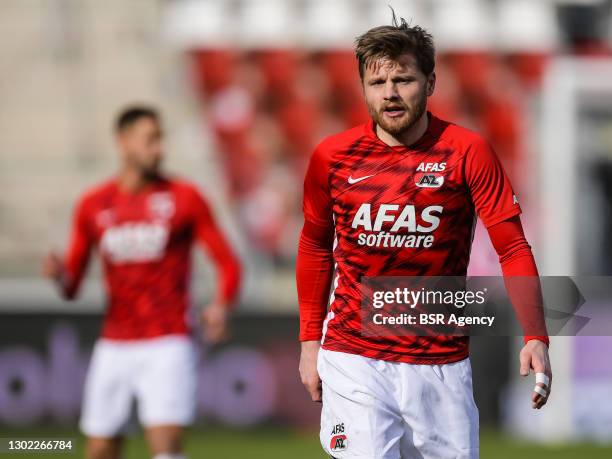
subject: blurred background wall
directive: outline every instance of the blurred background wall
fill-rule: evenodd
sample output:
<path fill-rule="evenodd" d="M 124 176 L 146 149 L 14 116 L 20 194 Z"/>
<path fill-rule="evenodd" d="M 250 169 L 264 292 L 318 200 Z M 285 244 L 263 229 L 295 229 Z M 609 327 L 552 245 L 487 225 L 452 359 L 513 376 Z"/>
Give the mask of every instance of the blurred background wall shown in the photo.
<path fill-rule="evenodd" d="M 612 275 L 610 233 L 612 229 L 612 20 L 609 0 L 407 0 L 403 1 L 347 0 L 1 0 L 0 9 L 0 123 L 0 371 L 0 422 L 9 425 L 75 421 L 80 397 L 80 380 L 103 306 L 97 262 L 92 267 L 81 301 L 64 305 L 39 275 L 41 258 L 49 248 L 64 247 L 73 203 L 83 189 L 115 172 L 116 160 L 110 126 L 119 108 L 136 101 L 157 104 L 163 112 L 167 135 L 167 169 L 199 183 L 245 263 L 246 280 L 236 322 L 236 341 L 222 349 L 203 350 L 203 369 L 215 364 L 229 398 L 223 409 L 215 412 L 216 394 L 203 382 L 201 417 L 232 425 L 278 422 L 313 427 L 316 423 L 316 408 L 309 405 L 297 379 L 297 331 L 294 264 L 301 221 L 301 183 L 312 148 L 325 136 L 367 120 L 352 48 L 354 38 L 372 26 L 391 23 L 388 2 L 400 15 L 432 31 L 437 45 L 437 86 L 429 107 L 436 115 L 484 133 L 501 157 L 520 197 L 527 234 L 543 275 Z M 473 349 L 476 394 L 484 423 L 537 439 L 612 438 L 612 402 L 605 395 L 612 386 L 612 363 L 577 366 L 584 354 L 612 351 L 609 339 L 555 338 L 552 348 L 555 388 L 551 406 L 536 417 L 523 400 L 530 389 L 516 380 L 516 340 L 475 338 Z M 72 408 L 60 414 L 35 381 L 47 374 L 62 374 L 61 365 L 69 365 L 73 383 L 63 393 Z M 469 273 L 493 275 L 500 271 L 485 231 L 479 226 Z M 200 256 L 193 284 L 199 305 L 210 296 L 214 275 Z M 261 403 L 250 413 L 244 400 Z"/>

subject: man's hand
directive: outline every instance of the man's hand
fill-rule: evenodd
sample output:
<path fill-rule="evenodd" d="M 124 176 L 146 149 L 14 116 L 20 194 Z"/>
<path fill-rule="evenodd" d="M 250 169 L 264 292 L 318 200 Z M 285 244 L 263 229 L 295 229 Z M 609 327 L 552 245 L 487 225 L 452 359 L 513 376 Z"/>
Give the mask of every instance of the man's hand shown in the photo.
<path fill-rule="evenodd" d="M 62 287 L 64 282 L 65 275 L 63 262 L 61 258 L 57 253 L 53 252 L 49 252 L 43 261 L 42 272 L 45 277 L 55 282 L 58 286 Z"/>
<path fill-rule="evenodd" d="M 301 343 L 301 353 L 299 367 L 301 381 L 310 395 L 312 400 L 316 402 L 322 402 L 322 386 L 317 369 L 317 359 L 320 346 L 320 341 L 305 341 Z"/>
<path fill-rule="evenodd" d="M 226 306 L 216 303 L 214 303 L 203 310 L 201 315 L 204 334 L 204 340 L 212 344 L 216 344 L 227 340 L 229 336 L 229 312 Z"/>
<path fill-rule="evenodd" d="M 531 369 L 533 369 L 536 375 L 536 384 L 532 393 L 532 408 L 539 409 L 546 404 L 551 392 L 552 378 L 552 374 L 547 345 L 540 340 L 530 340 L 522 349 L 519 356 L 520 364 L 520 372 L 521 376 L 525 377 L 529 375 Z"/>

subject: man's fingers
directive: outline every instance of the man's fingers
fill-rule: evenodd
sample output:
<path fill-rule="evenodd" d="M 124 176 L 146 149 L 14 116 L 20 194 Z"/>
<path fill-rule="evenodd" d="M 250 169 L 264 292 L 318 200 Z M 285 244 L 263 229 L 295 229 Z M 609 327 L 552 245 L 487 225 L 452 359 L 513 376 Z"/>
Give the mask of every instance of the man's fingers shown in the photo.
<path fill-rule="evenodd" d="M 541 408 L 547 403 L 548 397 L 543 397 L 538 394 L 534 394 L 534 399 L 532 403 L 532 408 L 536 409 L 540 409 Z"/>
<path fill-rule="evenodd" d="M 531 362 L 530 355 L 526 353 L 521 353 L 519 357 L 520 363 L 520 375 L 523 376 L 528 376 L 531 365 Z"/>
<path fill-rule="evenodd" d="M 309 391 L 311 396 L 312 401 L 316 402 L 320 402 L 322 393 L 321 392 L 321 386 L 320 381 L 319 383 L 311 387 Z"/>
<path fill-rule="evenodd" d="M 227 340 L 229 337 L 229 333 L 224 327 L 223 329 L 215 331 L 213 334 L 213 339 L 216 345 L 217 344 Z"/>
<path fill-rule="evenodd" d="M 47 277 L 51 278 L 55 278 L 59 276 L 61 272 L 61 261 L 59 257 L 54 253 L 48 253 L 43 262 L 43 274 Z"/>
<path fill-rule="evenodd" d="M 229 331 L 224 324 L 217 324 L 205 323 L 204 328 L 204 338 L 205 340 L 214 344 L 221 342 L 229 338 Z"/>
<path fill-rule="evenodd" d="M 533 392 L 532 395 L 532 408 L 535 409 L 539 409 L 542 400 L 542 396 L 541 395 L 536 393 L 537 392 Z"/>
<path fill-rule="evenodd" d="M 311 391 L 311 395 L 312 401 L 317 402 L 321 402 L 322 400 L 322 395 L 320 389 L 312 392 Z"/>
<path fill-rule="evenodd" d="M 548 399 L 548 395 L 545 395 L 545 396 L 538 392 L 534 391 L 532 394 L 532 408 L 536 409 L 540 409 L 541 407 L 545 405 Z"/>
<path fill-rule="evenodd" d="M 536 387 L 539 386 L 545 387 L 543 388 L 547 390 L 550 385 L 550 378 L 546 373 L 538 371 L 537 373 L 536 371 Z"/>
<path fill-rule="evenodd" d="M 313 341 L 308 342 L 303 342 L 299 365 L 299 371 L 302 383 L 303 383 L 307 392 L 310 396 L 312 401 L 317 402 L 321 402 L 322 398 L 322 384 L 317 369 L 317 359 L 320 343 Z"/>
<path fill-rule="evenodd" d="M 312 382 L 306 381 L 302 381 L 306 388 L 311 397 L 312 401 L 317 402 L 321 402 L 322 398 L 322 382 L 318 379 Z"/>
<path fill-rule="evenodd" d="M 550 394 L 550 377 L 546 374 L 542 372 L 536 372 L 536 383 L 533 390 L 532 401 L 532 407 L 536 409 L 540 409 L 546 402 Z"/>
<path fill-rule="evenodd" d="M 204 341 L 213 344 L 217 344 L 227 340 L 230 336 L 230 330 L 229 323 L 224 311 L 220 311 L 212 307 L 208 307 L 202 311 L 201 320 L 202 320 L 203 334 Z"/>
<path fill-rule="evenodd" d="M 539 409 L 546 404 L 551 392 L 552 375 L 550 363 L 548 356 L 548 351 L 542 343 L 535 341 L 530 341 L 525 346 L 519 355 L 520 365 L 520 374 L 524 377 L 528 375 L 532 368 L 535 374 L 535 384 L 532 393 L 532 408 Z"/>

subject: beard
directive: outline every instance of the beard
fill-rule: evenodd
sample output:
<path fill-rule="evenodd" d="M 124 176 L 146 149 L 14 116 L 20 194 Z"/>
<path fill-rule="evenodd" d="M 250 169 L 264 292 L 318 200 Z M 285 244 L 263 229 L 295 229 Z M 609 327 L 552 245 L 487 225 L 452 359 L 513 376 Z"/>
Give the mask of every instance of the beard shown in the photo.
<path fill-rule="evenodd" d="M 157 159 L 145 161 L 136 159 L 132 160 L 132 166 L 144 179 L 149 180 L 154 180 L 160 177 L 161 164 L 161 160 Z"/>
<path fill-rule="evenodd" d="M 154 180 L 160 177 L 160 169 L 161 169 L 159 160 L 153 164 L 149 164 L 142 168 L 141 167 L 142 176 L 149 180 Z"/>
<path fill-rule="evenodd" d="M 410 130 L 418 121 L 422 117 L 426 110 L 427 104 L 427 94 L 424 92 L 413 107 L 408 107 L 401 101 L 388 102 L 377 111 L 372 105 L 368 104 L 368 111 L 373 121 L 385 131 L 395 137 L 399 136 Z M 391 118 L 385 116 L 385 108 L 389 106 L 400 107 L 405 112 L 401 117 Z"/>
<path fill-rule="evenodd" d="M 142 169 L 142 175 L 145 179 L 153 181 L 153 180 L 157 180 L 160 176 L 160 168 L 158 167 L 149 167 L 151 168 Z"/>

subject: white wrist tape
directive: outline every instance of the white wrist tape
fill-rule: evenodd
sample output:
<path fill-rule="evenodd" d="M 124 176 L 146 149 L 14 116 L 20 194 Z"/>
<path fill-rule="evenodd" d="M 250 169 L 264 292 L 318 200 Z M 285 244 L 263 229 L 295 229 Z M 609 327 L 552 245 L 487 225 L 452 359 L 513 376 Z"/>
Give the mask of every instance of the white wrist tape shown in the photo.
<path fill-rule="evenodd" d="M 546 386 L 548 387 L 549 385 L 550 380 L 548 376 L 544 373 L 536 373 L 536 384 L 538 383 L 542 383 Z"/>

